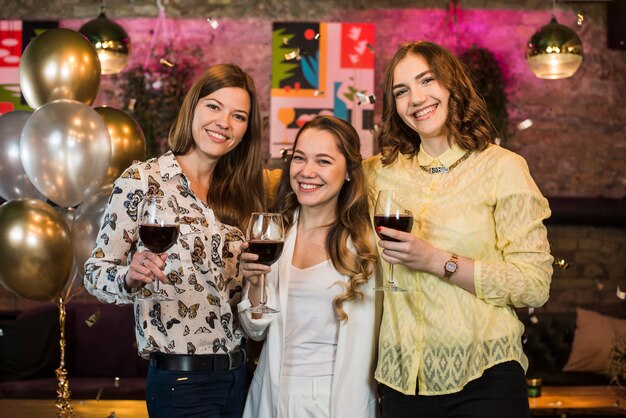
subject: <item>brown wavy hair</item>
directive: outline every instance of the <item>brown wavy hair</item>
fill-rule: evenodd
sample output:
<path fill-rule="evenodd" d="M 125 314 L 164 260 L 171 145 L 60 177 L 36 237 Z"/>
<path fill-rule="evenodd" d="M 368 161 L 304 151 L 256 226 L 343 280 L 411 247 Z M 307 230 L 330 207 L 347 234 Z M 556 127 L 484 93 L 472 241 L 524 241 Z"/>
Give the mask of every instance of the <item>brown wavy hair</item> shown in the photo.
<path fill-rule="evenodd" d="M 360 152 L 360 142 L 357 132 L 349 123 L 332 116 L 318 116 L 303 125 L 296 137 L 292 151 L 296 149 L 299 137 L 308 129 L 315 129 L 328 132 L 335 137 L 338 148 L 346 160 L 347 172 L 350 181 L 345 181 L 339 193 L 337 207 L 337 218 L 333 223 L 326 238 L 326 249 L 333 267 L 341 274 L 350 277 L 344 292 L 333 300 L 333 306 L 340 321 L 348 321 L 348 316 L 342 307 L 344 302 L 364 298 L 361 288 L 369 279 L 374 270 L 377 258 L 371 237 L 371 225 L 368 209 L 368 191 L 366 179 L 362 167 L 362 158 Z M 278 188 L 275 210 L 282 214 L 285 228 L 292 227 L 295 215 L 300 205 L 290 184 L 290 161 L 286 161 Z M 348 246 L 349 239 L 357 253 L 350 250 Z"/>
<path fill-rule="evenodd" d="M 438 82 L 450 92 L 447 126 L 448 134 L 448 142 L 455 141 L 463 150 L 482 151 L 498 136 L 489 116 L 485 102 L 473 85 L 468 71 L 463 63 L 448 50 L 434 43 L 422 41 L 402 44 L 390 62 L 385 72 L 383 88 L 384 89 L 382 126 L 377 138 L 384 166 L 396 161 L 399 153 L 411 156 L 417 155 L 421 141 L 419 134 L 405 124 L 398 114 L 393 91 L 393 73 L 399 62 L 409 54 L 418 55 L 425 59 Z"/>
<path fill-rule="evenodd" d="M 219 64 L 210 67 L 198 77 L 186 95 L 178 115 L 169 132 L 168 145 L 175 155 L 185 154 L 195 145 L 192 134 L 192 124 L 195 109 L 200 99 L 222 88 L 235 87 L 245 89 L 250 97 L 251 106 L 247 129 L 239 145 L 219 159 L 211 177 L 207 198 L 208 202 L 221 222 L 238 227 L 244 231 L 251 212 L 262 211 L 265 205 L 265 198 L 263 176 L 263 165 L 261 145 L 261 121 L 255 86 L 251 77 L 238 66 L 230 64 Z"/>

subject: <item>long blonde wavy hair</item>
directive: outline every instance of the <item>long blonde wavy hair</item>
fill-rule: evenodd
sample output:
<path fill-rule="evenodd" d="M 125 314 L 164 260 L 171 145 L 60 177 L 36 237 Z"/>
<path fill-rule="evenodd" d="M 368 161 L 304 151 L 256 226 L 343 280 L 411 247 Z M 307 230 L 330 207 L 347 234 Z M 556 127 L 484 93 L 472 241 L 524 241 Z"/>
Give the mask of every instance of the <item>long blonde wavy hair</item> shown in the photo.
<path fill-rule="evenodd" d="M 437 81 L 450 92 L 447 126 L 449 142 L 453 140 L 464 150 L 483 151 L 496 138 L 497 132 L 489 117 L 485 102 L 473 85 L 468 71 L 463 63 L 448 50 L 434 43 L 422 41 L 402 44 L 388 65 L 384 78 L 383 110 L 382 125 L 377 138 L 384 166 L 393 163 L 400 153 L 410 156 L 417 155 L 421 141 L 419 134 L 406 125 L 397 112 L 393 88 L 393 73 L 399 62 L 409 54 L 417 55 L 424 58 L 433 72 Z"/>
<path fill-rule="evenodd" d="M 326 238 L 326 249 L 333 267 L 341 274 L 350 277 L 344 292 L 334 299 L 333 304 L 336 314 L 341 321 L 348 321 L 348 316 L 343 308 L 343 302 L 364 298 L 361 287 L 367 282 L 374 270 L 377 257 L 371 237 L 371 225 L 368 209 L 368 190 L 365 175 L 362 169 L 362 158 L 360 152 L 360 142 L 357 132 L 349 123 L 332 116 L 319 116 L 305 123 L 296 136 L 293 148 L 295 151 L 301 134 L 309 129 L 316 129 L 328 132 L 336 138 L 336 144 L 346 160 L 347 171 L 350 181 L 345 181 L 339 193 L 337 207 L 337 217 L 330 229 Z M 278 188 L 275 210 L 282 214 L 285 228 L 292 227 L 296 211 L 301 207 L 290 184 L 289 161 L 285 165 Z M 354 253 L 348 246 L 349 241 L 354 248 Z"/>

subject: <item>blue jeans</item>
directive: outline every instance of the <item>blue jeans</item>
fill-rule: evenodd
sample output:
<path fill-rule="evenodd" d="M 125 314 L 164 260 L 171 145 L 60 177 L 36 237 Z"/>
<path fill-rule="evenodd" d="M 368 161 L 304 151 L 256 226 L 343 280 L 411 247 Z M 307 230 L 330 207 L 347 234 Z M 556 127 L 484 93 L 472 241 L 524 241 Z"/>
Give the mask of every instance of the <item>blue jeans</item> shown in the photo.
<path fill-rule="evenodd" d="M 405 395 L 382 384 L 381 389 L 383 395 L 382 410 L 382 418 L 491 418 L 528 418 L 530 414 L 524 371 L 520 364 L 512 360 L 492 367 L 484 371 L 481 377 L 468 383 L 460 392 L 439 396 Z"/>
<path fill-rule="evenodd" d="M 186 372 L 163 370 L 155 368 L 151 361 L 148 371 L 147 380 L 146 401 L 150 418 L 240 418 L 243 413 L 245 398 L 246 368 L 245 364 L 234 370 L 217 371 L 213 372 L 203 371 Z"/>

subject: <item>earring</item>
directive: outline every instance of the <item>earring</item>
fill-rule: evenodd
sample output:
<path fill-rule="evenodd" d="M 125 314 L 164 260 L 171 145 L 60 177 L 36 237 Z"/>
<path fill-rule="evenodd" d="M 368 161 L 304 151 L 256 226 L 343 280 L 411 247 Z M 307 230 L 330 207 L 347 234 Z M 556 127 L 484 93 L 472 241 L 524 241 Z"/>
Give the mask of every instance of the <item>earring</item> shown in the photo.
<path fill-rule="evenodd" d="M 348 182 L 350 182 L 351 179 L 350 178 L 349 174 L 346 174 L 345 180 Z"/>

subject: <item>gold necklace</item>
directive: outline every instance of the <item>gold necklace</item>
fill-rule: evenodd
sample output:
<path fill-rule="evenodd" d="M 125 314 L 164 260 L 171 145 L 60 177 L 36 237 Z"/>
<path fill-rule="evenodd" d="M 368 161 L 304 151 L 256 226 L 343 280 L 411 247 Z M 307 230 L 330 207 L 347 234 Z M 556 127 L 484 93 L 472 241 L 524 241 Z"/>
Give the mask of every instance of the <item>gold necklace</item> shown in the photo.
<path fill-rule="evenodd" d="M 422 170 L 430 174 L 444 173 L 448 173 L 463 161 L 467 159 L 471 155 L 472 151 L 468 151 L 456 161 L 449 167 L 441 166 L 431 167 L 420 165 L 419 166 Z"/>

